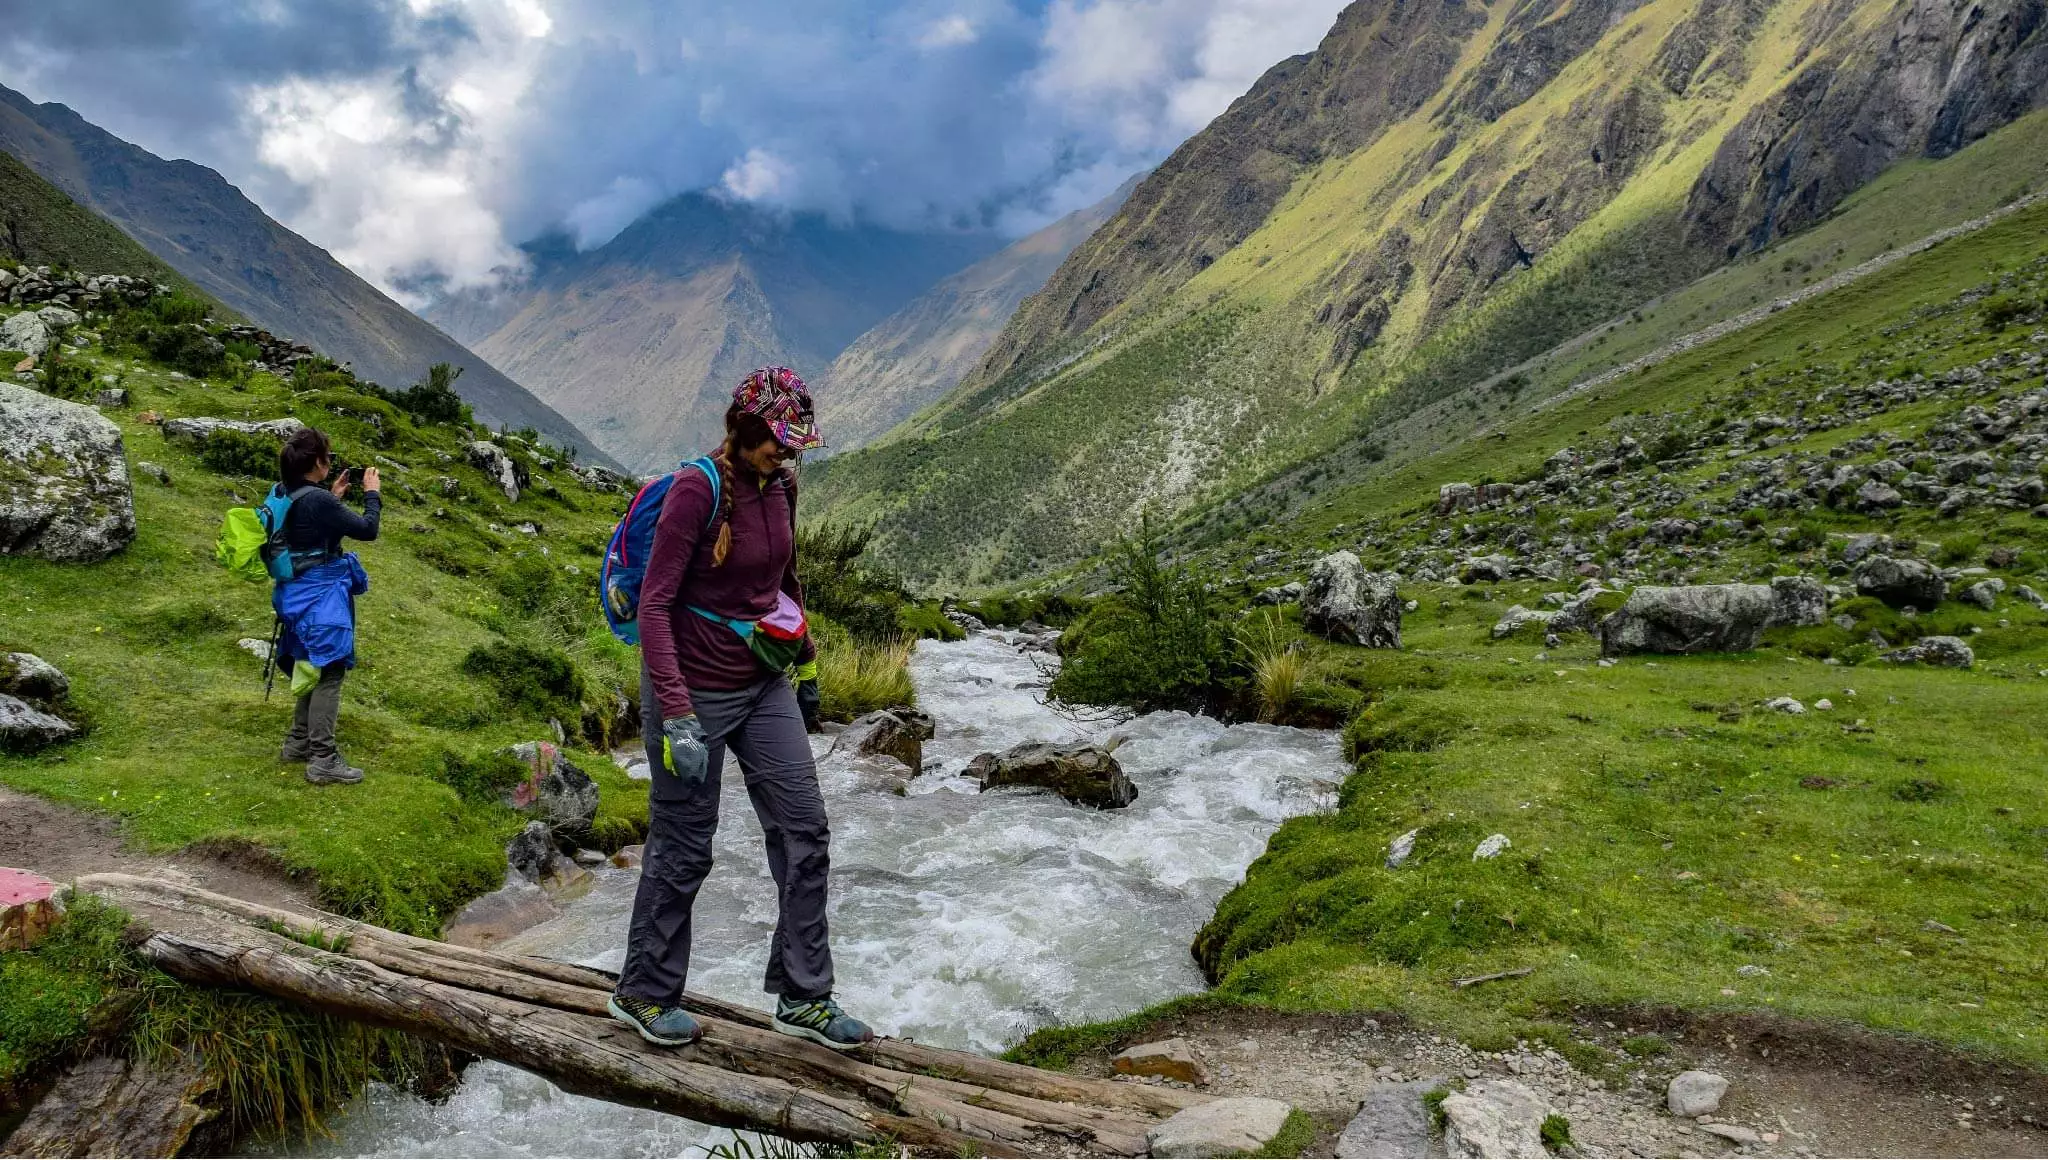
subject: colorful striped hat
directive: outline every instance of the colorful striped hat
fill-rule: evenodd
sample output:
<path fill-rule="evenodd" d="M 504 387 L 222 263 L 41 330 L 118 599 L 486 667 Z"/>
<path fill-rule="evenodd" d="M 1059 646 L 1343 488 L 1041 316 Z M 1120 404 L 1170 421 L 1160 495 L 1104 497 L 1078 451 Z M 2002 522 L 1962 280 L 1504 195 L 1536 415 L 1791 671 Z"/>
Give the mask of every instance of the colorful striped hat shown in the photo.
<path fill-rule="evenodd" d="M 778 442 L 785 447 L 800 451 L 814 449 L 824 444 L 817 427 L 812 399 L 804 382 L 794 371 L 786 367 L 771 366 L 754 370 L 733 392 L 733 402 L 745 412 L 764 419 Z"/>

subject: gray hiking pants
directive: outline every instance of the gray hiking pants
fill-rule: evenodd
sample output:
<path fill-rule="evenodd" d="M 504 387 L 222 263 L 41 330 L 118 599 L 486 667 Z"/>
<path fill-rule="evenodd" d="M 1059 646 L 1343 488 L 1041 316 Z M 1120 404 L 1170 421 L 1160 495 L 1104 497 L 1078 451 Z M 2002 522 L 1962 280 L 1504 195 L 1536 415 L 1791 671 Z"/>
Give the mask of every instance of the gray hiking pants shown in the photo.
<path fill-rule="evenodd" d="M 331 760 L 337 753 L 336 733 L 342 685 L 348 670 L 345 660 L 324 666 L 319 680 L 307 694 L 296 698 L 292 728 L 286 737 L 286 747 L 294 749 L 303 747 L 310 761 Z"/>
<path fill-rule="evenodd" d="M 677 1003 L 685 987 L 691 944 L 691 913 L 698 891 L 713 865 L 713 840 L 718 824 L 722 767 L 727 748 L 734 753 L 765 838 L 767 864 L 778 889 L 778 916 L 764 978 L 766 992 L 800 1000 L 830 995 L 834 985 L 826 912 L 830 833 L 815 765 L 792 685 L 780 674 L 741 690 L 692 690 L 692 701 L 708 740 L 708 775 L 696 788 L 687 787 L 664 766 L 660 710 L 643 664 L 641 685 L 643 736 L 651 766 L 650 823 L 619 987 L 621 994 L 664 1005 Z"/>

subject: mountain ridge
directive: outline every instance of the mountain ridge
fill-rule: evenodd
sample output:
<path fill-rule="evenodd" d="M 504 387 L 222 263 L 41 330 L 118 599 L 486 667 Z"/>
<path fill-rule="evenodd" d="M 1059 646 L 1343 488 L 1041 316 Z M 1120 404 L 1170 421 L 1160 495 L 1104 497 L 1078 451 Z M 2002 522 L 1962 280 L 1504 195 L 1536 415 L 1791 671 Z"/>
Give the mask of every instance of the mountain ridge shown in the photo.
<path fill-rule="evenodd" d="M 445 361 L 465 368 L 459 389 L 482 420 L 517 428 L 530 426 L 556 441 L 595 450 L 577 427 L 486 360 L 374 288 L 326 252 L 272 219 L 214 170 L 187 160 L 166 160 L 107 132 L 60 103 L 39 103 L 0 85 L 0 147 L 78 203 L 112 222 L 156 256 L 221 302 L 264 328 L 306 343 L 352 365 L 362 377 L 396 387 L 421 379 L 429 365 Z"/>

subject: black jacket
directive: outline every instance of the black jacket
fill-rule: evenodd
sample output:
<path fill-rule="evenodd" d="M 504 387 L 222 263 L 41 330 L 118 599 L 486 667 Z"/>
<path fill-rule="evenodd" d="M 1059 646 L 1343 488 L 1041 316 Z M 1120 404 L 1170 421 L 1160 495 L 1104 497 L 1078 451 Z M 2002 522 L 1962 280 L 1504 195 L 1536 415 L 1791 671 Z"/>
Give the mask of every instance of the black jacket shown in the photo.
<path fill-rule="evenodd" d="M 341 541 L 344 537 L 361 541 L 374 541 L 378 536 L 382 498 L 378 492 L 367 492 L 363 512 L 359 515 L 323 486 L 299 481 L 286 481 L 287 492 L 307 485 L 313 489 L 293 502 L 285 520 L 285 536 L 289 549 L 294 552 L 323 551 L 337 557 L 341 552 Z"/>

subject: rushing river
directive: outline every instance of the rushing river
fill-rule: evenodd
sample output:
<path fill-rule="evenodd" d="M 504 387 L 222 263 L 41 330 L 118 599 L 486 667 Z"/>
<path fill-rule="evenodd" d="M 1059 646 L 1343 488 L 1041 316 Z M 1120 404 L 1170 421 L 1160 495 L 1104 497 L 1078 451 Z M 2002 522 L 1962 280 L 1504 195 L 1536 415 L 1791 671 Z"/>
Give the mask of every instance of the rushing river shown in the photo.
<path fill-rule="evenodd" d="M 920 705 L 934 717 L 938 736 L 926 745 L 924 770 L 900 797 L 826 751 L 830 739 L 815 738 L 833 832 L 833 942 L 841 1003 L 884 1033 L 950 1047 L 996 1052 L 1037 1027 L 1115 1017 L 1204 986 L 1187 948 L 1193 935 L 1284 818 L 1328 807 L 1343 770 L 1337 739 L 1328 733 L 1250 724 L 1232 726 L 1184 713 L 1156 713 L 1121 722 L 1076 722 L 1042 705 L 1045 656 L 1022 651 L 1015 636 L 991 631 L 957 643 L 922 642 L 911 665 Z M 338 1120 L 318 1153 L 332 1156 L 696 1156 L 731 1134 L 685 1120 L 572 1096 L 512 1067 L 486 1062 L 470 1068 L 455 1093 L 439 1105 L 391 1089 L 376 1088 Z M 760 976 L 774 920 L 774 896 L 752 811 L 734 767 L 727 772 L 716 868 L 698 898 L 691 989 L 764 1008 Z M 1116 756 L 1140 791 L 1136 804 L 1120 812 L 1083 810 L 1047 793 L 1004 791 L 981 794 L 958 774 L 973 755 L 1030 740 L 1103 740 L 1120 736 Z M 505 949 L 618 969 L 637 872 L 606 869 L 595 889 L 557 919 L 518 936 Z"/>

